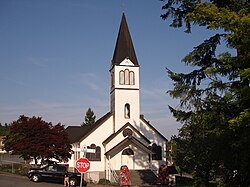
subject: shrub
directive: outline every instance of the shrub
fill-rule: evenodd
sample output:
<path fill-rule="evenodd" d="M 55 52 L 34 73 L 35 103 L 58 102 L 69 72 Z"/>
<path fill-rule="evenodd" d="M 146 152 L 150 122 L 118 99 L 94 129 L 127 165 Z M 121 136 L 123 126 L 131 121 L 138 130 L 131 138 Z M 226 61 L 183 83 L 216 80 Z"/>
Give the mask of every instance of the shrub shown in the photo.
<path fill-rule="evenodd" d="M 28 168 L 29 166 L 23 164 L 19 164 L 13 163 L 15 164 L 5 164 L 0 166 L 0 171 L 5 172 L 16 174 L 21 175 L 26 175 L 28 171 Z"/>
<path fill-rule="evenodd" d="M 98 183 L 99 184 L 105 185 L 106 184 L 110 184 L 112 183 L 108 180 L 103 178 L 104 179 L 100 179 Z"/>

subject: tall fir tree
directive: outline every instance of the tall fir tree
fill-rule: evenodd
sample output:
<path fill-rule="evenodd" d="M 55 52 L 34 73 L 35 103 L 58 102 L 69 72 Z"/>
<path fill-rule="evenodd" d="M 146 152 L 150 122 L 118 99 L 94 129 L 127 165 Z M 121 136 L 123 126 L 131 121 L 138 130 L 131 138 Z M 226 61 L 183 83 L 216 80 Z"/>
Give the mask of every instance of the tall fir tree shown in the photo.
<path fill-rule="evenodd" d="M 209 186 L 209 180 L 220 179 L 220 183 L 230 186 L 249 186 L 250 184 L 250 117 L 250 89 L 249 85 L 250 81 L 250 13 L 249 15 L 250 3 L 248 0 L 210 0 L 206 1 L 194 0 L 167 0 L 162 8 L 164 12 L 161 17 L 164 19 L 172 19 L 170 26 L 176 28 L 184 26 L 187 33 L 191 33 L 194 25 L 202 27 L 206 29 L 213 30 L 213 35 L 207 38 L 183 59 L 184 64 L 194 67 L 193 71 L 186 73 L 176 73 L 167 68 L 168 76 L 173 80 L 174 89 L 167 91 L 174 98 L 179 99 L 180 103 L 180 108 L 169 107 L 171 111 L 178 121 L 182 122 L 183 126 L 180 130 L 178 136 L 173 137 L 177 145 L 176 156 L 176 162 L 182 169 L 192 173 L 196 182 L 196 186 Z M 224 51 L 218 54 L 218 46 L 225 44 Z"/>

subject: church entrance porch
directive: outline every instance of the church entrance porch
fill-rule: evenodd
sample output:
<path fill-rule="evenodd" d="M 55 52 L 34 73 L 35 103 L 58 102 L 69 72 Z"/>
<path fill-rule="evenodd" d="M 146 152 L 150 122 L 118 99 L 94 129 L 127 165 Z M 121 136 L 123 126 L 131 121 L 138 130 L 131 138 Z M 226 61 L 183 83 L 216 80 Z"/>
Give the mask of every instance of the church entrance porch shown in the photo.
<path fill-rule="evenodd" d="M 122 152 L 121 161 L 121 165 L 126 165 L 130 171 L 131 170 L 134 169 L 134 153 L 132 149 L 128 148 L 126 150 L 125 148 Z"/>
<path fill-rule="evenodd" d="M 106 159 L 106 164 L 105 166 L 107 179 L 113 182 L 117 182 L 118 176 L 116 172 L 114 171 L 118 171 L 122 165 L 126 165 L 129 169 L 130 170 L 150 170 L 151 168 L 151 160 L 150 160 L 152 152 L 147 146 L 142 143 L 137 139 L 133 137 L 127 137 L 119 143 L 114 146 L 108 151 L 105 153 Z"/>

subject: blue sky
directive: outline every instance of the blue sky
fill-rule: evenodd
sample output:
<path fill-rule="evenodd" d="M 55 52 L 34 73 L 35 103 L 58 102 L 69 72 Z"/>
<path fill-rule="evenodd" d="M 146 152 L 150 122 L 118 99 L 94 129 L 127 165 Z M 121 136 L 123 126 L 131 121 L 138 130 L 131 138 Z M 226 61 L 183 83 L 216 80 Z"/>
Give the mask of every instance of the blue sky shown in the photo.
<path fill-rule="evenodd" d="M 122 13 L 122 0 L 0 0 L 0 7 L 0 123 L 9 123 L 17 119 L 20 115 L 33 116 L 40 116 L 46 121 L 56 124 L 60 122 L 66 126 L 71 125 L 78 125 L 83 122 L 85 113 L 89 107 L 93 110 L 98 119 L 109 111 L 109 69 L 114 50 Z M 167 67 L 178 72 L 189 70 L 180 60 L 195 46 L 202 42 L 210 33 L 203 29 L 195 29 L 192 34 L 183 33 L 184 29 L 174 29 L 169 27 L 170 22 L 164 21 L 160 18 L 162 2 L 155 0 L 124 0 L 125 13 L 140 67 L 140 89 L 141 113 L 164 135 L 168 138 L 175 134 L 180 126 L 169 112 L 168 105 L 178 107 L 178 101 L 172 99 L 165 92 L 172 87 L 172 83 L 167 76 L 165 68 Z"/>

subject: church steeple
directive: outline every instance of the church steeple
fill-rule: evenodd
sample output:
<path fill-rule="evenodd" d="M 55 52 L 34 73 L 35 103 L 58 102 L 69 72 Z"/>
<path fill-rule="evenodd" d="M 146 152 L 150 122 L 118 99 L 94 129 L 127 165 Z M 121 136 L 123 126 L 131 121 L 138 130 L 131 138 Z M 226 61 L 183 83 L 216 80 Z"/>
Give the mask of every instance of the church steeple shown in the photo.
<path fill-rule="evenodd" d="M 114 117 L 113 133 L 115 132 L 127 123 L 133 124 L 139 128 L 140 124 L 140 108 L 139 85 L 139 69 L 140 67 L 138 63 L 132 41 L 124 13 L 123 13 L 119 31 L 117 39 L 114 53 L 110 69 L 110 104 L 110 110 Z"/>
<path fill-rule="evenodd" d="M 114 54 L 113 53 L 112 65 L 120 65 L 121 62 L 126 58 L 130 59 L 130 60 L 134 65 L 135 66 L 139 66 L 136 55 L 133 45 L 132 41 L 128 27 L 126 19 L 125 14 L 123 13 L 119 31 L 116 43 Z"/>

